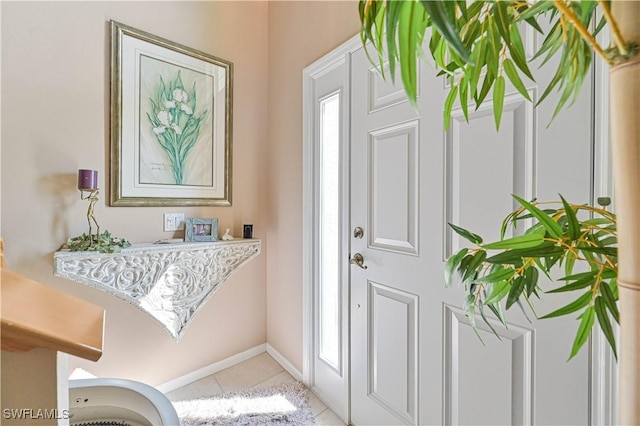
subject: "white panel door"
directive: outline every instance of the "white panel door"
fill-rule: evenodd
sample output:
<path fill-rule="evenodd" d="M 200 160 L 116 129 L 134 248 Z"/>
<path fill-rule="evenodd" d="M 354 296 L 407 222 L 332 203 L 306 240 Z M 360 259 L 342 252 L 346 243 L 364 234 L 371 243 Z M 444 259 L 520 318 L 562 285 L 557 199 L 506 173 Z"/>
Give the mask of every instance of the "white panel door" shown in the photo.
<path fill-rule="evenodd" d="M 513 89 L 508 89 L 500 131 L 496 131 L 490 101 L 477 110 L 471 105 L 469 123 L 464 120 L 461 110 L 454 110 L 451 129 L 443 129 L 442 106 L 447 93 L 446 82 L 425 65 L 420 69 L 418 111 L 411 109 L 400 86 L 382 81 L 361 49 L 351 56 L 351 227 L 364 229 L 363 238 L 351 237 L 351 420 L 354 425 L 427 424 L 467 425 L 538 424 L 589 424 L 589 368 L 586 350 L 570 362 L 566 362 L 578 322 L 571 318 L 529 322 L 516 307 L 507 312 L 508 330 L 494 324 L 502 339 L 495 338 L 488 327 L 478 323 L 485 346 L 478 340 L 464 314 L 462 289 L 444 287 L 443 271 L 444 259 L 466 243 L 445 226 L 449 221 L 492 239 L 497 238 L 502 218 L 514 208 L 511 193 L 527 198 L 558 199 L 558 193 L 575 203 L 588 203 L 591 195 L 591 91 L 587 83 L 575 106 L 564 112 L 547 128 L 554 107 L 554 99 L 549 99 L 536 110 Z M 547 313 L 572 299 L 552 296 L 536 304 L 538 314 Z M 554 70 L 547 68 L 529 88 L 535 101 Z"/>

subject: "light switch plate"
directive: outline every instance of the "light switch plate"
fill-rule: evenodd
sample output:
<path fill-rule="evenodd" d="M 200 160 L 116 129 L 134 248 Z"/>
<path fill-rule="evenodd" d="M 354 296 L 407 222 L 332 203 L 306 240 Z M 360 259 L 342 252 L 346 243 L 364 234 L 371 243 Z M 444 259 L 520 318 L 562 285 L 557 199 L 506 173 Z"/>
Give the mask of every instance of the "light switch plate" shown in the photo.
<path fill-rule="evenodd" d="M 166 232 L 184 230 L 185 228 L 185 220 L 184 213 L 164 213 L 164 220 L 163 231 Z"/>

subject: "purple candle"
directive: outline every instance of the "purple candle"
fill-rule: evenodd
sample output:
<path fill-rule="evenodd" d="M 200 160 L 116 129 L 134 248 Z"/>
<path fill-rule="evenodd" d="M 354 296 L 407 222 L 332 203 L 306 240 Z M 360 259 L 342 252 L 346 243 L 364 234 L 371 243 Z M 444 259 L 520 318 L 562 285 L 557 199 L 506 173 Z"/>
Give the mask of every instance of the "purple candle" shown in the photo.
<path fill-rule="evenodd" d="M 94 190 L 98 188 L 98 172 L 95 170 L 80 169 L 78 172 L 78 190 Z"/>

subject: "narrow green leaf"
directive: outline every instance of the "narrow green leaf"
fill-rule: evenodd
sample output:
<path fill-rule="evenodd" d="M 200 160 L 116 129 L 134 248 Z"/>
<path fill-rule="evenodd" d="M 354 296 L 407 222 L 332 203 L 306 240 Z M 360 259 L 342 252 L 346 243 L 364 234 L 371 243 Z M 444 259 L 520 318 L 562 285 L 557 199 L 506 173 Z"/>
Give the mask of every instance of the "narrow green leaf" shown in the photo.
<path fill-rule="evenodd" d="M 463 44 L 466 49 L 470 49 L 474 43 L 478 40 L 478 37 L 482 28 L 482 25 L 479 20 L 467 21 L 470 22 L 469 26 L 466 31 L 463 38 Z M 471 58 L 473 59 L 473 55 Z"/>
<path fill-rule="evenodd" d="M 470 232 L 466 230 L 463 228 L 457 226 L 450 223 L 447 224 L 455 231 L 455 232 L 461 236 L 474 244 L 480 244 L 483 242 L 482 238 L 478 235 Z"/>
<path fill-rule="evenodd" d="M 608 225 L 612 223 L 609 219 L 601 218 L 592 218 L 594 219 L 590 219 L 583 221 L 583 223 L 593 225 Z"/>
<path fill-rule="evenodd" d="M 573 302 L 567 305 L 544 316 L 540 318 L 542 319 L 551 318 L 566 315 L 576 311 L 588 305 L 591 300 L 592 296 L 592 292 L 587 292 L 581 296 Z"/>
<path fill-rule="evenodd" d="M 517 300 L 516 303 L 517 304 L 526 320 L 530 323 L 532 323 L 531 319 L 530 319 L 525 310 L 520 300 Z M 533 308 L 531 304 L 528 305 L 532 308 L 533 311 Z M 535 315 L 535 310 L 534 313 Z"/>
<path fill-rule="evenodd" d="M 502 306 L 498 303 L 493 303 L 495 304 L 487 305 L 490 309 L 496 316 L 501 322 L 504 326 L 506 326 L 506 322 L 504 317 L 504 313 L 502 309 Z"/>
<path fill-rule="evenodd" d="M 610 289 L 612 292 L 614 296 L 614 300 L 619 300 L 619 294 L 617 282 L 617 276 L 616 278 L 612 278 L 609 283 Z"/>
<path fill-rule="evenodd" d="M 487 70 L 480 93 L 476 98 L 476 110 L 480 106 L 488 94 L 495 81 L 494 75 Z"/>
<path fill-rule="evenodd" d="M 600 285 L 600 292 L 607 307 L 611 313 L 617 323 L 619 323 L 619 311 L 617 306 L 616 299 L 608 283 L 605 282 Z"/>
<path fill-rule="evenodd" d="M 475 298 L 473 294 L 468 295 L 464 305 L 465 314 L 469 320 L 474 331 L 476 335 L 484 346 L 484 342 L 477 329 L 475 319 L 475 304 L 474 306 Z"/>
<path fill-rule="evenodd" d="M 509 281 L 501 281 L 494 284 L 491 289 L 485 300 L 485 305 L 491 305 L 503 299 L 508 293 L 510 289 Z"/>
<path fill-rule="evenodd" d="M 397 24 L 400 11 L 402 7 L 402 2 L 388 2 L 385 21 L 386 25 L 386 38 L 387 54 L 390 73 L 392 80 L 395 80 L 395 68 L 398 54 L 397 49 L 396 38 L 398 26 Z"/>
<path fill-rule="evenodd" d="M 527 297 L 531 296 L 535 292 L 539 278 L 539 274 L 538 270 L 534 267 L 528 267 L 525 271 L 525 284 Z"/>
<path fill-rule="evenodd" d="M 434 27 L 442 34 L 442 36 L 456 53 L 466 62 L 472 62 L 469 53 L 460 39 L 459 32 L 454 23 L 455 17 L 452 18 L 448 15 L 446 2 L 430 0 L 421 0 L 421 3 L 428 14 Z"/>
<path fill-rule="evenodd" d="M 550 235 L 555 238 L 560 238 L 563 233 L 561 227 L 546 213 L 541 210 L 530 203 L 519 197 L 516 195 L 512 196 L 527 210 L 542 223 L 545 228 Z"/>
<path fill-rule="evenodd" d="M 493 15 L 495 17 L 496 23 L 497 28 L 503 40 L 508 44 L 510 43 L 510 33 L 509 26 L 511 19 L 508 13 L 508 5 L 506 1 L 496 1 L 492 9 Z"/>
<path fill-rule="evenodd" d="M 483 244 L 482 247 L 486 249 L 519 249 L 535 247 L 540 245 L 543 241 L 544 236 L 539 233 L 534 233 L 530 234 L 525 234 L 518 236 L 495 242 L 487 244 Z"/>
<path fill-rule="evenodd" d="M 557 278 L 557 280 L 562 281 L 575 281 L 580 280 L 586 277 L 594 277 L 597 273 L 597 271 L 592 270 L 590 271 L 584 272 L 566 276 L 565 277 Z"/>
<path fill-rule="evenodd" d="M 543 34 L 544 34 L 544 32 L 540 26 L 535 18 L 536 17 L 531 17 L 524 20 L 535 29 L 538 33 Z"/>
<path fill-rule="evenodd" d="M 418 52 L 421 51 L 421 47 L 418 43 L 418 27 L 421 20 L 420 14 L 425 12 L 421 8 L 417 7 L 415 2 L 401 2 L 402 6 L 398 12 L 398 43 L 399 51 L 398 56 L 400 64 L 401 75 L 406 94 L 413 106 L 417 98 L 417 62 Z"/>
<path fill-rule="evenodd" d="M 445 265 L 445 286 L 448 287 L 451 285 L 452 280 L 455 270 L 460 264 L 462 260 L 469 250 L 466 248 L 462 248 L 459 252 L 452 256 L 448 259 Z"/>
<path fill-rule="evenodd" d="M 508 280 L 515 274 L 514 270 L 510 268 L 505 268 L 503 269 L 499 269 L 496 271 L 483 277 L 476 279 L 475 282 L 480 283 L 493 283 L 501 281 Z"/>
<path fill-rule="evenodd" d="M 455 101 L 458 89 L 458 86 L 454 86 L 452 85 L 449 93 L 445 101 L 444 108 L 444 115 L 445 129 L 448 130 L 450 126 L 451 113 L 454 101 Z"/>
<path fill-rule="evenodd" d="M 536 106 L 540 105 L 543 102 L 553 89 L 560 81 L 563 75 L 562 73 L 562 69 L 559 67 L 556 73 L 552 79 L 549 83 L 547 87 L 544 91 L 540 98 L 536 103 Z"/>
<path fill-rule="evenodd" d="M 499 130 L 503 109 L 505 90 L 505 81 L 503 76 L 498 76 L 495 83 L 493 93 L 493 108 L 496 130 Z"/>
<path fill-rule="evenodd" d="M 538 269 L 538 270 L 543 272 L 547 279 L 553 281 L 548 271 L 544 266 L 539 258 L 534 259 L 534 261 Z"/>
<path fill-rule="evenodd" d="M 469 120 L 468 109 L 468 88 L 466 78 L 460 82 L 459 97 L 460 105 L 464 116 L 467 124 Z"/>
<path fill-rule="evenodd" d="M 518 25 L 512 25 L 511 32 L 511 42 L 507 46 L 512 58 L 516 65 L 527 77 L 533 81 L 535 80 L 527 64 L 526 53 L 520 34 Z"/>
<path fill-rule="evenodd" d="M 577 354 L 580 349 L 587 341 L 592 329 L 594 323 L 595 311 L 593 307 L 588 307 L 581 316 L 582 317 L 572 348 L 569 360 L 573 358 Z"/>
<path fill-rule="evenodd" d="M 616 359 L 617 359 L 617 355 L 616 342 L 614 332 L 608 315 L 607 310 L 606 304 L 602 297 L 597 297 L 595 300 L 595 309 L 596 315 L 602 331 L 609 343 Z"/>
<path fill-rule="evenodd" d="M 467 66 L 471 69 L 471 76 L 469 84 L 471 91 L 471 95 L 475 98 L 477 91 L 477 87 L 482 70 L 484 66 L 485 61 L 484 52 L 486 48 L 487 42 L 487 38 L 482 38 L 476 45 L 472 53 L 472 57 L 475 64 Z"/>
<path fill-rule="evenodd" d="M 597 247 L 585 246 L 581 246 L 580 249 L 583 253 L 584 254 L 589 253 L 589 252 L 601 254 L 612 257 L 617 257 L 618 253 L 618 251 L 616 247 Z"/>
<path fill-rule="evenodd" d="M 613 236 L 611 236 L 598 241 L 599 245 L 603 246 L 607 246 L 617 244 L 618 240 L 617 237 Z"/>
<path fill-rule="evenodd" d="M 535 53 L 531 59 L 535 60 L 539 58 L 549 50 L 557 44 L 562 44 L 562 29 L 561 24 L 559 19 L 557 19 L 554 24 L 548 32 L 539 49 Z"/>
<path fill-rule="evenodd" d="M 541 258 L 560 256 L 564 253 L 564 248 L 557 246 L 552 242 L 543 242 L 543 243 L 535 247 L 523 249 L 514 249 L 503 252 L 486 259 L 486 263 L 522 265 L 522 258 Z M 544 270 L 546 268 L 540 267 Z"/>
<path fill-rule="evenodd" d="M 481 316 L 481 317 L 485 323 L 499 340 L 502 341 L 502 339 L 490 322 L 489 322 L 484 313 L 483 304 L 480 300 L 478 303 L 478 309 Z"/>
<path fill-rule="evenodd" d="M 531 101 L 530 95 L 527 90 L 519 76 L 515 67 L 510 59 L 506 58 L 503 63 L 504 69 L 509 79 L 514 86 L 518 91 L 521 94 L 528 100 Z"/>
<path fill-rule="evenodd" d="M 493 76 L 498 76 L 499 64 L 501 60 L 502 40 L 500 37 L 499 32 L 494 22 L 493 15 L 487 16 L 489 48 L 487 54 L 487 65 L 488 71 L 492 73 Z"/>
<path fill-rule="evenodd" d="M 466 0 L 458 0 L 457 3 L 457 5 L 463 18 L 467 21 L 469 21 L 469 17 L 466 2 Z"/>
<path fill-rule="evenodd" d="M 590 286 L 596 282 L 595 278 L 595 274 L 592 276 L 586 277 L 573 283 L 569 284 L 563 286 L 546 292 L 547 293 L 559 293 L 573 291 L 585 288 Z"/>
<path fill-rule="evenodd" d="M 481 251 L 476 252 L 469 264 L 465 273 L 463 277 L 463 282 L 467 281 L 468 279 L 472 278 L 479 268 L 484 260 L 486 259 L 486 252 L 483 250 L 479 250 Z"/>
<path fill-rule="evenodd" d="M 513 304 L 517 302 L 525 287 L 525 283 L 524 278 L 520 276 L 513 280 L 511 286 L 507 299 L 506 305 L 506 309 L 509 309 Z"/>
<path fill-rule="evenodd" d="M 531 6 L 525 11 L 521 13 L 518 17 L 519 20 L 525 20 L 529 18 L 536 17 L 541 15 L 549 10 L 554 7 L 553 2 L 548 0 L 546 1 L 539 1 L 535 3 Z"/>
<path fill-rule="evenodd" d="M 568 277 L 572 274 L 575 263 L 576 262 L 577 256 L 573 251 L 568 251 L 566 255 L 565 262 L 565 273 Z"/>

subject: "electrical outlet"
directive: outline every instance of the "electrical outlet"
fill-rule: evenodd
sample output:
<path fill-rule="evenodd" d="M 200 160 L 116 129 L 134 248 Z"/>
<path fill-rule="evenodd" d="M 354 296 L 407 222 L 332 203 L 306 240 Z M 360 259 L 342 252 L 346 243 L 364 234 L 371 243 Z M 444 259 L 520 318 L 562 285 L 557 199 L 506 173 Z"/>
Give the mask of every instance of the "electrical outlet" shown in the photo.
<path fill-rule="evenodd" d="M 163 229 L 165 232 L 183 230 L 185 229 L 185 220 L 184 213 L 164 213 L 164 224 Z"/>

